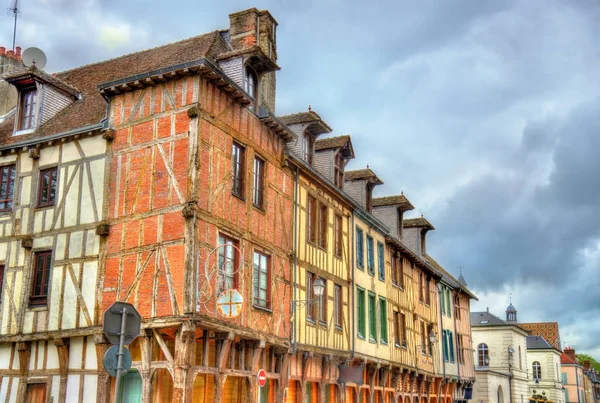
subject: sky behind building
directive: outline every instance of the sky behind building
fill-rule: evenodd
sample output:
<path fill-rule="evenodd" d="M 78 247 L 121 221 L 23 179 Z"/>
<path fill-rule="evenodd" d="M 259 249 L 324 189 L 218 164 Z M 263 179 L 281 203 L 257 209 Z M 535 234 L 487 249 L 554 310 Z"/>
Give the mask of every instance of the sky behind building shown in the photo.
<path fill-rule="evenodd" d="M 424 216 L 434 224 L 437 229 L 429 234 L 428 252 L 449 271 L 458 276 L 459 268 L 480 300 L 471 310 L 489 309 L 502 318 L 511 292 L 521 321 L 559 321 L 562 342 L 600 358 L 600 166 L 597 155 L 600 145 L 600 16 L 600 3 L 592 0 L 473 1 L 354 1 L 350 0 L 276 1 L 169 2 L 97 0 L 22 0 L 16 43 L 24 48 L 37 45 L 48 56 L 47 72 L 55 72 L 228 27 L 227 14 L 253 6 L 270 10 L 279 23 L 277 37 L 280 71 L 277 78 L 277 115 L 303 111 L 310 105 L 334 128 L 334 134 L 351 134 L 357 156 L 349 166 L 351 170 L 370 166 L 386 183 L 376 188 L 376 196 L 404 193 Z M 12 19 L 6 15 L 0 19 L 0 46 L 12 46 Z"/>

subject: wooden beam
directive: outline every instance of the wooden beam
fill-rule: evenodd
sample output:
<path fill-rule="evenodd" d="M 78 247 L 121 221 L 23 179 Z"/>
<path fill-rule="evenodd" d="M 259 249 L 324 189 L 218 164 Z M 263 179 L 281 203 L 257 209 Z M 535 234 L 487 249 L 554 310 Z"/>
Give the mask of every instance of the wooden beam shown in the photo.
<path fill-rule="evenodd" d="M 222 373 L 225 367 L 229 353 L 229 350 L 234 339 L 234 332 L 229 332 L 225 334 L 223 333 L 216 335 L 216 339 L 220 340 L 218 342 L 219 346 L 217 359 L 216 364 L 217 369 Z"/>
<path fill-rule="evenodd" d="M 166 360 L 171 363 L 173 363 L 173 357 L 171 353 L 163 339 L 161 334 L 155 329 L 152 329 L 152 332 L 160 347 L 164 355 Z"/>

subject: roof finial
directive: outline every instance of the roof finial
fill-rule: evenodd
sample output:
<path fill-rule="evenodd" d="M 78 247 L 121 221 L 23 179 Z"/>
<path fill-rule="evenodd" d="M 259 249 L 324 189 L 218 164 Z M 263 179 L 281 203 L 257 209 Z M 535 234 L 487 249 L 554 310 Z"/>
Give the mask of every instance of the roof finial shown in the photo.
<path fill-rule="evenodd" d="M 486 307 L 486 310 L 488 314 L 489 312 L 489 307 Z"/>
<path fill-rule="evenodd" d="M 403 190 L 401 190 L 401 195 L 404 195 Z"/>
<path fill-rule="evenodd" d="M 369 164 L 367 162 L 366 168 L 369 169 Z"/>
<path fill-rule="evenodd" d="M 308 110 L 309 112 L 312 111 L 311 105 L 309 103 Z"/>
<path fill-rule="evenodd" d="M 509 303 L 512 304 L 512 293 L 509 293 Z"/>
<path fill-rule="evenodd" d="M 421 213 L 421 218 L 424 218 L 423 213 Z"/>

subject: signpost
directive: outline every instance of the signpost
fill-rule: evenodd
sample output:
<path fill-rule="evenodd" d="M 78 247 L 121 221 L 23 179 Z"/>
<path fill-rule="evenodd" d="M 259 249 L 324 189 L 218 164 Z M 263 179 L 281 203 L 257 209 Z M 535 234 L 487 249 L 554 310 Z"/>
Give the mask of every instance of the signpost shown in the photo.
<path fill-rule="evenodd" d="M 105 335 L 113 346 L 106 353 L 104 359 L 105 368 L 110 375 L 116 377 L 115 394 L 115 402 L 119 392 L 121 378 L 131 366 L 131 356 L 128 349 L 123 346 L 130 344 L 139 334 L 141 329 L 141 316 L 132 304 L 121 302 L 115 302 L 110 308 L 105 311 L 104 316 L 103 330 Z"/>
<path fill-rule="evenodd" d="M 260 369 L 257 374 L 257 379 L 259 388 L 258 393 L 258 402 L 262 402 L 262 390 L 264 386 L 265 386 L 267 382 L 266 373 L 264 369 Z"/>

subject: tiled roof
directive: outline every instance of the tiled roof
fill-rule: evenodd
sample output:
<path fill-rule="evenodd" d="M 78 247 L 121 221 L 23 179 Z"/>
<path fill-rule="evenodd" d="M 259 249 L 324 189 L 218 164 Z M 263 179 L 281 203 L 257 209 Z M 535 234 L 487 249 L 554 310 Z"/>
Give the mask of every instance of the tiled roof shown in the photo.
<path fill-rule="evenodd" d="M 325 133 L 330 133 L 332 130 L 321 118 L 315 111 L 309 110 L 310 111 L 286 115 L 279 117 L 280 120 L 287 125 L 291 125 L 305 123 L 312 123 L 317 125 L 318 134 Z"/>
<path fill-rule="evenodd" d="M 405 228 L 418 227 L 425 227 L 434 230 L 435 228 L 428 220 L 423 217 L 420 217 L 416 218 L 412 218 L 404 219 L 403 222 L 403 227 Z"/>
<path fill-rule="evenodd" d="M 315 151 L 330 149 L 334 149 L 341 148 L 347 145 L 350 140 L 350 135 L 342 135 L 340 136 L 332 137 L 320 139 L 314 142 Z"/>
<path fill-rule="evenodd" d="M 32 66 L 26 69 L 22 70 L 3 76 L 4 80 L 10 83 L 18 82 L 18 81 L 29 78 L 34 77 L 41 81 L 46 82 L 73 96 L 77 96 L 79 93 L 78 89 L 61 80 L 56 77 L 46 73 L 43 71 L 36 68 L 34 64 Z"/>
<path fill-rule="evenodd" d="M 365 169 L 349 171 L 346 171 L 344 175 L 344 180 L 347 181 L 358 180 L 373 179 L 379 184 L 383 184 L 383 181 L 377 177 L 377 176 L 371 169 L 367 168 Z"/>
<path fill-rule="evenodd" d="M 395 205 L 399 206 L 402 210 L 406 211 L 415 209 L 414 207 L 406 197 L 402 194 L 403 195 L 389 196 L 383 197 L 373 198 L 373 207 Z"/>
<path fill-rule="evenodd" d="M 561 346 L 559 331 L 559 326 L 557 322 L 539 322 L 535 323 L 520 323 L 519 325 L 526 330 L 532 335 L 537 336 L 541 336 L 547 341 L 560 351 L 562 351 Z"/>
<path fill-rule="evenodd" d="M 99 123 L 106 115 L 106 102 L 97 88 L 99 84 L 175 65 L 200 59 L 227 51 L 227 45 L 218 30 L 177 42 L 72 69 L 56 74 L 57 79 L 81 91 L 82 97 L 65 108 L 30 135 L 24 136 L 12 137 L 14 117 L 0 124 L 0 144 L 26 140 L 30 138 L 60 133 L 82 127 Z"/>
<path fill-rule="evenodd" d="M 527 349 L 555 349 L 555 347 L 545 340 L 545 338 L 541 336 L 527 336 L 526 343 L 527 345 Z"/>
<path fill-rule="evenodd" d="M 561 364 L 580 365 L 579 363 L 570 356 L 567 354 L 563 352 L 561 355 Z"/>

